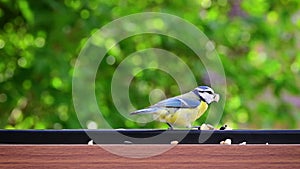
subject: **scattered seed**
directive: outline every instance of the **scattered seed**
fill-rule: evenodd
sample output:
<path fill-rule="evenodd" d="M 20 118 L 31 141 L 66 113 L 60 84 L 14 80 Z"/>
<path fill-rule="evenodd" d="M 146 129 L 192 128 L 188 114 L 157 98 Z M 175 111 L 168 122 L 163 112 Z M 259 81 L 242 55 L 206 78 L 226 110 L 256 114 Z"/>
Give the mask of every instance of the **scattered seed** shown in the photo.
<path fill-rule="evenodd" d="M 238 145 L 246 145 L 246 142 L 243 142 Z"/>
<path fill-rule="evenodd" d="M 124 141 L 124 144 L 132 144 L 132 142 L 130 141 Z"/>
<path fill-rule="evenodd" d="M 90 140 L 88 143 L 88 145 L 93 145 L 94 144 L 93 140 Z"/>
<path fill-rule="evenodd" d="M 231 145 L 232 142 L 231 139 L 226 139 L 225 141 L 221 141 L 220 144 L 225 145 Z"/>
<path fill-rule="evenodd" d="M 173 141 L 171 141 L 172 146 L 173 145 L 177 145 L 179 142 L 175 140 Z"/>
<path fill-rule="evenodd" d="M 226 124 L 221 127 L 220 128 L 219 130 L 225 130 L 227 126 Z"/>
<path fill-rule="evenodd" d="M 203 124 L 200 126 L 200 130 L 214 130 L 214 127 L 212 125 L 208 124 Z"/>
<path fill-rule="evenodd" d="M 232 128 L 225 124 L 224 126 L 223 124 L 222 128 L 221 126 L 219 130 L 232 130 Z"/>

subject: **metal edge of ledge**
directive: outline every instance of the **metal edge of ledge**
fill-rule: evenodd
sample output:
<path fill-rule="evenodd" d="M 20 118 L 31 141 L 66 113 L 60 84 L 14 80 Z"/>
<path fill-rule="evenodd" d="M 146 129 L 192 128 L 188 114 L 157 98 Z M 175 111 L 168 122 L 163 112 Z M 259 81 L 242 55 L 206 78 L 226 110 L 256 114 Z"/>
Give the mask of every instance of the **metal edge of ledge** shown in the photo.
<path fill-rule="evenodd" d="M 169 144 L 173 141 L 176 141 L 180 144 L 220 144 L 220 142 L 226 139 L 231 139 L 233 144 L 238 144 L 244 142 L 248 144 L 300 144 L 300 130 L 167 130 L 145 129 L 105 129 L 101 130 L 75 129 L 64 129 L 62 130 L 0 130 L 0 144 L 86 144 L 91 140 L 97 144 Z"/>

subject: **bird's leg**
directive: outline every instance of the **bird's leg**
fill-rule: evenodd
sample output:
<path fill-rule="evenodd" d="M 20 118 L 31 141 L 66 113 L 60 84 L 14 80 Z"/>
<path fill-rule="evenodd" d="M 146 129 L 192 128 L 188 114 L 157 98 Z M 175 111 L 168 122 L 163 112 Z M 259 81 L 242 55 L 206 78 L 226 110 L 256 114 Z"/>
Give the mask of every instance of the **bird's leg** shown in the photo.
<path fill-rule="evenodd" d="M 173 126 L 169 123 L 167 122 L 165 123 L 169 126 L 168 130 L 174 130 Z"/>

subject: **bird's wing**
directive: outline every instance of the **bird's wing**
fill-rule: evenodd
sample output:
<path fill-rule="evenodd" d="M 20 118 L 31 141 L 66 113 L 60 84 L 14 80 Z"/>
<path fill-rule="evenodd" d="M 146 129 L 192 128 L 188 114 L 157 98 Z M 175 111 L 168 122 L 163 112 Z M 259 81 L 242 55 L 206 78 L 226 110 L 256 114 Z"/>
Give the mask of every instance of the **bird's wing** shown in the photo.
<path fill-rule="evenodd" d="M 159 102 L 155 104 L 152 106 L 150 107 L 161 107 L 178 108 L 194 108 L 198 106 L 199 106 L 200 102 L 200 101 L 193 99 L 183 98 L 177 97 L 173 97 L 175 98 L 170 98 Z"/>
<path fill-rule="evenodd" d="M 137 110 L 135 111 L 130 113 L 130 115 L 141 114 L 147 114 L 156 113 L 160 111 L 162 109 L 160 108 L 153 107 L 153 108 L 150 107 L 148 108 Z"/>

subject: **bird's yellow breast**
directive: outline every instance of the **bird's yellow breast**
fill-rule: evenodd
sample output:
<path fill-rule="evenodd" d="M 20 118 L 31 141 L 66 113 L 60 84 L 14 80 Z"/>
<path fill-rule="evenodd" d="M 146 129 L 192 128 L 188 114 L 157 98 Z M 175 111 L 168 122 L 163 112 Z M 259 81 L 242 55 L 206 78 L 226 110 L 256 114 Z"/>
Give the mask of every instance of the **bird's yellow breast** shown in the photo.
<path fill-rule="evenodd" d="M 158 120 L 162 122 L 167 122 L 174 126 L 183 127 L 191 127 L 193 122 L 199 118 L 207 109 L 208 108 L 208 104 L 204 102 L 201 102 L 198 107 L 192 108 L 169 109 L 169 111 L 160 112 Z"/>
<path fill-rule="evenodd" d="M 207 110 L 208 106 L 209 105 L 205 102 L 201 101 L 200 105 L 197 107 L 198 111 L 197 118 L 195 120 L 199 118 L 199 116 L 200 118 L 202 114 Z"/>

